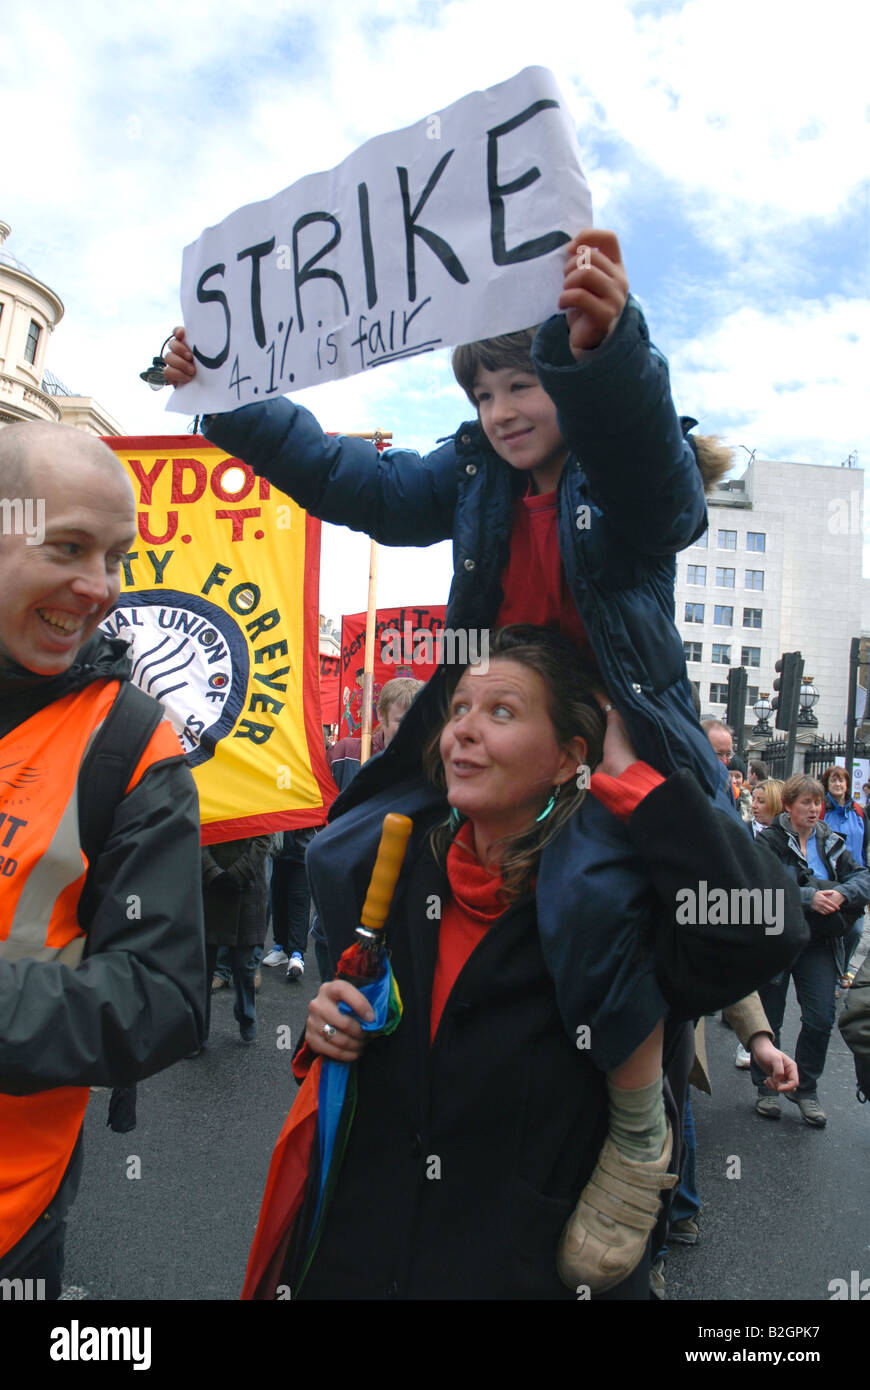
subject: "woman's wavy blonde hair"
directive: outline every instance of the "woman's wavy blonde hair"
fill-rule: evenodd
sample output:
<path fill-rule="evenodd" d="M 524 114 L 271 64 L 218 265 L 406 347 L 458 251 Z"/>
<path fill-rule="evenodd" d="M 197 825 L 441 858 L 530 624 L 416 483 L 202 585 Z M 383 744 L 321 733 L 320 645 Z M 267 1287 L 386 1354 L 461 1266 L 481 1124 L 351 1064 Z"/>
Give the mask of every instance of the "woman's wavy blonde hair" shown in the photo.
<path fill-rule="evenodd" d="M 510 659 L 537 673 L 546 688 L 548 710 L 558 745 L 565 746 L 578 736 L 587 743 L 587 762 L 591 770 L 601 761 L 607 720 L 595 697 L 596 682 L 576 646 L 555 630 L 528 625 L 515 625 L 494 632 L 489 647 L 489 660 Z M 543 847 L 555 837 L 583 802 L 587 791 L 572 778 L 557 792 L 554 806 L 544 820 L 497 842 L 505 904 L 511 904 L 531 891 Z M 453 692 L 465 668 L 454 668 L 448 675 L 448 697 L 438 732 L 430 741 L 424 753 L 424 766 L 431 781 L 446 794 L 446 781 L 439 747 Z M 443 863 L 457 827 L 451 827 L 449 818 L 432 829 L 432 844 L 439 861 Z"/>
<path fill-rule="evenodd" d="M 784 784 L 783 780 L 769 778 L 756 784 L 754 791 L 762 794 L 767 812 L 773 820 L 783 812 L 782 791 Z"/>

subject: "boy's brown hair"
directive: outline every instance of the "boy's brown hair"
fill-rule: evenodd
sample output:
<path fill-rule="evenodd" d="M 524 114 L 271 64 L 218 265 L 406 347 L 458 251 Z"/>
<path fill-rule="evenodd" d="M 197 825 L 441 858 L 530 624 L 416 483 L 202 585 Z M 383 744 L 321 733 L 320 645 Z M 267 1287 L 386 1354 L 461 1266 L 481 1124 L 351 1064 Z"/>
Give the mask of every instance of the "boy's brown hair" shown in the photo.
<path fill-rule="evenodd" d="M 477 403 L 473 393 L 476 379 L 480 370 L 495 371 L 506 368 L 535 374 L 531 356 L 531 349 L 537 330 L 537 326 L 489 339 L 461 345 L 454 349 L 451 360 L 455 378 L 476 409 Z"/>
<path fill-rule="evenodd" d="M 425 682 L 409 677 L 395 677 L 386 682 L 380 692 L 377 704 L 377 712 L 379 721 L 383 723 L 390 708 L 395 705 L 405 712 L 409 709 L 419 691 L 423 688 Z"/>

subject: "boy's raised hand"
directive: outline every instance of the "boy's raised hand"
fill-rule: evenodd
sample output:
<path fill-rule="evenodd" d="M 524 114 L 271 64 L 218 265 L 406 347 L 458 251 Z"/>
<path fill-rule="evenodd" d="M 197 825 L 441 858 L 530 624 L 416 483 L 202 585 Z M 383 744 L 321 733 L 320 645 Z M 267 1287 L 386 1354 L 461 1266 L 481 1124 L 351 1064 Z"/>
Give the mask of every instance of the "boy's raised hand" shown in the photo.
<path fill-rule="evenodd" d="M 195 375 L 195 363 L 192 352 L 185 340 L 185 331 L 183 326 L 177 326 L 173 331 L 173 336 L 164 357 L 165 366 L 164 371 L 166 382 L 174 388 L 187 384 Z"/>
<path fill-rule="evenodd" d="M 565 311 L 572 354 L 579 360 L 588 351 L 597 348 L 613 331 L 627 302 L 629 287 L 616 234 L 608 230 L 589 228 L 578 233 L 568 246 L 563 291 L 558 301 L 558 309 Z"/>

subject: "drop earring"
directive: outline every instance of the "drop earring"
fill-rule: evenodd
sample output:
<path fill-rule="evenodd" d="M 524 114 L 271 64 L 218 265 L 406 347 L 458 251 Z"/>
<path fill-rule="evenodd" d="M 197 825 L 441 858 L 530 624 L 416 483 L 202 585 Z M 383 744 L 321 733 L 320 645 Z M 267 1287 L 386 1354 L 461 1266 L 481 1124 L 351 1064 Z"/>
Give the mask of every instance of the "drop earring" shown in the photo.
<path fill-rule="evenodd" d="M 448 829 L 454 834 L 458 831 L 461 821 L 461 814 L 456 807 L 450 809 L 448 821 Z"/>
<path fill-rule="evenodd" d="M 540 823 L 547 819 L 555 807 L 561 787 L 555 786 L 548 802 L 540 814 L 536 818 L 536 823 Z"/>

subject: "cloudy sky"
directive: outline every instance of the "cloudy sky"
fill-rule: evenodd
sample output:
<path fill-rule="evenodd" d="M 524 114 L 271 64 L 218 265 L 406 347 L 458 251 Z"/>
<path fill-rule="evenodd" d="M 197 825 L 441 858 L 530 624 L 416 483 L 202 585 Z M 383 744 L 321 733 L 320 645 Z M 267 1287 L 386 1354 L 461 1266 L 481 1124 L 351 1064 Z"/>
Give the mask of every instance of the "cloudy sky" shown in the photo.
<path fill-rule="evenodd" d="M 74 392 L 94 395 L 131 435 L 177 433 L 185 423 L 137 379 L 177 319 L 183 246 L 243 204 L 269 197 L 308 173 L 331 168 L 370 137 L 413 123 L 473 90 L 494 85 L 533 63 L 552 69 L 571 110 L 598 225 L 617 230 L 633 290 L 647 312 L 653 338 L 669 358 L 677 409 L 700 419 L 700 428 L 765 457 L 838 466 L 851 452 L 870 465 L 867 413 L 868 223 L 870 8 L 860 0 L 598 0 L 445 0 L 282 0 L 81 1 L 73 10 L 59 0 L 7 0 L 0 57 L 4 134 L 0 179 L 0 217 L 14 228 L 7 247 L 61 296 L 67 312 L 51 343 L 48 365 Z M 396 442 L 424 450 L 467 416 L 467 405 L 441 353 L 300 393 L 330 430 L 391 429 Z M 380 603 L 438 603 L 446 598 L 451 568 L 446 544 L 424 552 L 381 552 Z M 324 527 L 322 609 L 335 617 L 365 605 L 368 544 L 347 532 Z"/>

